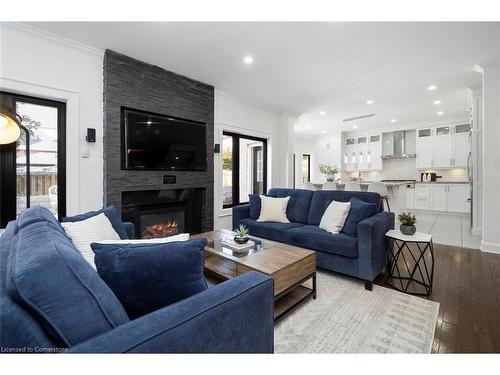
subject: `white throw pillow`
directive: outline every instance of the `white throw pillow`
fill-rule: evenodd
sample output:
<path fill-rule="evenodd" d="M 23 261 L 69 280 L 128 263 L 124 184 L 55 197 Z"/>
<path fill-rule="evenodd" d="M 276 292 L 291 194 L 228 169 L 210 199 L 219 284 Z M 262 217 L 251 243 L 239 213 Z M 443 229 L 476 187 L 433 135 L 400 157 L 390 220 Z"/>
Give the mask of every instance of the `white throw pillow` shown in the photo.
<path fill-rule="evenodd" d="M 104 213 L 100 214 L 81 221 L 73 222 L 65 222 L 61 223 L 66 233 L 71 239 L 76 248 L 80 251 L 83 256 L 91 265 L 95 270 L 94 255 L 90 245 L 93 242 L 108 240 L 120 240 L 119 236 L 112 226 L 109 220 Z"/>
<path fill-rule="evenodd" d="M 188 241 L 190 237 L 189 233 L 183 233 L 181 234 L 175 235 L 167 237 L 160 238 L 144 239 L 134 239 L 112 240 L 105 240 L 93 241 L 93 243 L 106 244 L 150 244 L 167 243 L 179 241 Z"/>
<path fill-rule="evenodd" d="M 332 201 L 325 211 L 321 219 L 319 226 L 322 229 L 333 234 L 337 234 L 341 231 L 343 227 L 350 210 L 351 202 L 344 202 Z"/>
<path fill-rule="evenodd" d="M 265 195 L 260 195 L 261 203 L 261 210 L 259 218 L 256 220 L 259 222 L 267 222 L 269 221 L 274 222 L 285 223 L 289 223 L 286 213 L 288 202 L 290 197 L 281 198 L 269 197 L 263 196 Z"/>

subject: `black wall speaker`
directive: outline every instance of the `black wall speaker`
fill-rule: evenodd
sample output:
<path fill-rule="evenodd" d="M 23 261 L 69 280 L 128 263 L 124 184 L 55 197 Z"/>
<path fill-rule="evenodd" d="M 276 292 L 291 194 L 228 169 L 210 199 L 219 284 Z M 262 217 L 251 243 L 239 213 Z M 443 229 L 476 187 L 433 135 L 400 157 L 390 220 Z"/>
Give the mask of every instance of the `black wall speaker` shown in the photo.
<path fill-rule="evenodd" d="M 220 153 L 220 144 L 215 144 L 214 147 L 214 153 Z"/>
<path fill-rule="evenodd" d="M 95 143 L 96 141 L 96 130 L 93 128 L 87 128 L 87 130 L 86 141 L 90 143 Z"/>

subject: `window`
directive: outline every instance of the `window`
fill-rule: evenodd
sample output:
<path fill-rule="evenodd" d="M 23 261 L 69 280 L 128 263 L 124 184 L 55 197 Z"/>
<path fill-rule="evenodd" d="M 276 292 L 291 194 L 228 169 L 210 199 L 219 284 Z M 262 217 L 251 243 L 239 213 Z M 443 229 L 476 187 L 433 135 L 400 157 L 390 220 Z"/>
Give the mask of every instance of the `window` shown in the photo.
<path fill-rule="evenodd" d="M 222 192 L 222 197 L 223 207 L 227 208 L 248 202 L 248 194 L 264 194 L 267 190 L 266 182 L 267 178 L 267 140 L 228 132 L 224 132 L 222 144 L 222 167 L 223 171 Z"/>
<path fill-rule="evenodd" d="M 306 182 L 310 182 L 310 155 L 308 154 L 303 154 L 302 157 L 302 183 Z"/>
<path fill-rule="evenodd" d="M 7 221 L 15 219 L 24 208 L 36 206 L 44 206 L 59 218 L 65 216 L 65 104 L 55 101 L 2 92 L 0 94 L 2 103 L 11 108 L 21 117 L 25 132 L 21 132 L 21 137 L 15 144 L 3 146 L 0 153 L 0 163 L 2 167 L 0 174 L 2 202 L 0 213 L 0 221 L 3 225 Z M 29 143 L 26 138 L 26 132 L 29 132 Z"/>

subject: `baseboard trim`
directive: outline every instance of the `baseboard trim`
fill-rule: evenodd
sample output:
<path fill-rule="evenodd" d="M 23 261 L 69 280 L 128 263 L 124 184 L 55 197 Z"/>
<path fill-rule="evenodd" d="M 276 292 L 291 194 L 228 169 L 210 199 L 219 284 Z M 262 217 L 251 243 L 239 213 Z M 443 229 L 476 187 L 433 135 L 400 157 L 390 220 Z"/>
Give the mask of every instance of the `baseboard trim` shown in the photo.
<path fill-rule="evenodd" d="M 500 254 L 500 244 L 496 244 L 487 242 L 483 241 L 481 241 L 481 251 L 486 252 L 498 254 Z"/>

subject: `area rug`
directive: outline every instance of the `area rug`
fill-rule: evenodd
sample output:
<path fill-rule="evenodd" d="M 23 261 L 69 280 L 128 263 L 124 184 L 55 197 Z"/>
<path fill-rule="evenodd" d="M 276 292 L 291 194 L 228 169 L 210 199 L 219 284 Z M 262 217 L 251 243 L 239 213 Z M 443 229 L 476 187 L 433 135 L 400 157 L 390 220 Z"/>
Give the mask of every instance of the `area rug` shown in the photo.
<path fill-rule="evenodd" d="M 275 353 L 430 353 L 439 309 L 438 303 L 383 287 L 374 285 L 373 291 L 365 291 L 363 282 L 320 270 L 317 281 L 318 298 L 304 303 L 277 322 L 275 328 Z"/>

